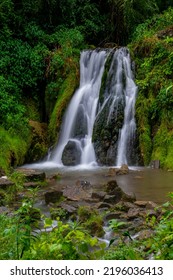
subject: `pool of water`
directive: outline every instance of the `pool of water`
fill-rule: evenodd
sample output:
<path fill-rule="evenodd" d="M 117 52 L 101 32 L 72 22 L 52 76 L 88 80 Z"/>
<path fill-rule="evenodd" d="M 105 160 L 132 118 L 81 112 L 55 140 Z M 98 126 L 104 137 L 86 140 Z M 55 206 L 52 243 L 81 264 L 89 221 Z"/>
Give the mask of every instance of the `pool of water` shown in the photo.
<path fill-rule="evenodd" d="M 61 175 L 58 184 L 64 185 L 74 186 L 77 180 L 83 181 L 81 180 L 89 181 L 92 185 L 103 184 L 103 185 L 108 181 L 116 179 L 117 183 L 125 192 L 132 193 L 136 195 L 137 200 L 150 200 L 158 203 L 162 203 L 168 200 L 168 193 L 173 191 L 173 172 L 164 171 L 160 169 L 155 169 L 140 167 L 130 167 L 130 172 L 126 175 L 118 175 L 112 177 L 108 176 L 109 171 L 109 167 L 102 167 L 92 166 L 88 167 L 84 166 L 70 168 L 64 167 L 58 167 L 55 165 L 36 165 L 31 165 L 26 167 L 31 168 L 41 169 L 45 171 L 47 175 L 58 173 L 62 174 Z"/>

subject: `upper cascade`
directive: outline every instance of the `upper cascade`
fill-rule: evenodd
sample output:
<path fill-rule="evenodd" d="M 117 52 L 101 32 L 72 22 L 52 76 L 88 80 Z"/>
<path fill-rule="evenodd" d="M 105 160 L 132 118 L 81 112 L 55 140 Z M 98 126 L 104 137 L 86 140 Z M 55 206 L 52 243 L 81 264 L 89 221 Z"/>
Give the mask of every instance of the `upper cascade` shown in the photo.
<path fill-rule="evenodd" d="M 135 116 L 135 104 L 137 89 L 133 79 L 133 74 L 131 68 L 131 62 L 129 52 L 127 48 L 121 48 L 116 50 L 111 49 L 87 50 L 81 52 L 80 63 L 80 84 L 73 96 L 66 111 L 62 124 L 60 136 L 56 147 L 49 157 L 49 161 L 55 162 L 59 165 L 71 166 L 78 165 L 95 165 L 99 164 L 106 165 L 136 164 L 135 147 L 135 133 L 136 129 Z"/>

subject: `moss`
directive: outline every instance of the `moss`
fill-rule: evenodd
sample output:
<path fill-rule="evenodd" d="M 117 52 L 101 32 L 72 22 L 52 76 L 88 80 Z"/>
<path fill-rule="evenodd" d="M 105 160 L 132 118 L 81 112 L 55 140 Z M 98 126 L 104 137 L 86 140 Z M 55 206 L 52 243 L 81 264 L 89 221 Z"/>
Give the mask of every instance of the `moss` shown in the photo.
<path fill-rule="evenodd" d="M 36 121 L 29 121 L 29 124 L 31 128 L 30 145 L 28 149 L 26 157 L 26 161 L 29 162 L 37 161 L 42 158 L 44 157 L 47 152 L 48 148 L 47 133 L 47 124 L 38 122 Z"/>
<path fill-rule="evenodd" d="M 50 122 L 48 127 L 49 141 L 52 145 L 53 144 L 57 141 L 57 133 L 59 132 L 62 121 L 62 118 L 66 108 L 77 86 L 79 82 L 77 75 L 76 77 L 76 72 L 71 71 L 73 72 L 69 73 L 67 77 L 64 81 L 62 85 L 53 111 L 50 118 Z"/>
<path fill-rule="evenodd" d="M 97 210 L 93 209 L 92 209 L 88 206 L 80 206 L 78 210 L 79 222 L 81 222 L 83 227 L 87 230 L 88 230 L 91 235 L 94 236 L 102 237 L 104 235 L 103 224 L 103 219 L 101 215 L 99 214 Z"/>
<path fill-rule="evenodd" d="M 1 142 L 0 151 L 0 168 L 1 168 L 6 172 L 8 171 L 11 166 L 15 166 L 23 164 L 24 162 L 25 155 L 27 151 L 28 145 L 28 143 L 19 136 L 15 135 L 11 135 L 10 132 L 6 131 L 4 128 L 0 127 L 0 144 Z"/>
<path fill-rule="evenodd" d="M 151 157 L 152 148 L 151 129 L 150 123 L 149 120 L 149 105 L 151 101 L 143 96 L 141 91 L 141 93 L 139 93 L 136 104 L 136 115 L 137 125 L 139 137 L 139 146 L 142 160 L 143 160 L 144 165 L 148 165 L 150 161 Z"/>
<path fill-rule="evenodd" d="M 39 109 L 38 111 L 39 106 L 38 101 L 30 98 L 24 98 L 23 102 L 26 108 L 26 117 L 30 120 L 37 121 L 39 122 L 41 118 L 40 113 Z"/>
<path fill-rule="evenodd" d="M 172 36 L 172 19 L 173 9 L 166 11 L 156 19 L 150 20 L 152 24 L 148 21 L 137 28 L 135 33 L 133 42 L 129 46 L 132 56 L 132 57 L 136 64 L 136 80 L 139 90 L 136 105 L 136 118 L 139 137 L 139 146 L 142 158 L 145 165 L 148 165 L 151 159 L 156 160 L 160 160 L 160 164 L 162 168 L 168 168 L 172 169 L 173 164 L 172 159 L 173 137 L 172 133 L 173 125 L 173 112 L 172 108 L 173 100 L 171 90 L 173 70 L 172 55 L 173 51 Z"/>
<path fill-rule="evenodd" d="M 156 134 L 154 138 L 153 150 L 152 154 L 152 158 L 153 160 L 156 159 L 160 160 L 160 166 L 165 169 L 173 169 L 173 130 L 169 131 L 166 126 L 165 122 L 162 122 L 162 123 Z"/>

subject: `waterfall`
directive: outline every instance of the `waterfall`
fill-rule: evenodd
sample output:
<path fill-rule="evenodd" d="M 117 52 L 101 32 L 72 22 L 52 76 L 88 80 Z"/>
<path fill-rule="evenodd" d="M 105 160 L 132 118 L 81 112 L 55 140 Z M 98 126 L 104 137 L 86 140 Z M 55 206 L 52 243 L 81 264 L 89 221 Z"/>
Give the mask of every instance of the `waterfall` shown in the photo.
<path fill-rule="evenodd" d="M 88 50 L 81 52 L 80 63 L 80 86 L 74 94 L 66 111 L 63 121 L 59 140 L 57 146 L 51 155 L 49 160 L 60 165 L 72 166 L 77 165 L 94 165 L 98 164 L 115 165 L 127 164 L 131 163 L 129 148 L 133 145 L 133 141 L 135 138 L 136 123 L 135 122 L 135 103 L 137 88 L 134 82 L 129 52 L 126 48 L 121 48 L 117 50 Z"/>
<path fill-rule="evenodd" d="M 103 74 L 107 53 L 105 50 L 99 51 L 92 51 L 84 51 L 81 53 L 80 64 L 80 84 L 78 89 L 73 96 L 71 101 L 66 112 L 59 141 L 51 159 L 58 164 L 70 165 L 85 164 L 91 164 L 96 162 L 95 154 L 92 141 L 92 135 L 93 129 L 99 97 L 99 93 L 101 85 L 101 79 Z"/>
<path fill-rule="evenodd" d="M 124 121 L 122 129 L 120 130 L 118 144 L 118 151 L 116 164 L 119 166 L 123 164 L 129 164 L 130 156 L 129 157 L 132 147 L 133 149 L 133 142 L 135 138 L 136 127 L 135 116 L 135 106 L 137 90 L 137 87 L 134 82 L 131 67 L 130 55 L 128 54 L 128 55 L 123 57 L 123 63 L 126 80 L 126 84 L 124 92 L 125 98 L 124 117 Z"/>

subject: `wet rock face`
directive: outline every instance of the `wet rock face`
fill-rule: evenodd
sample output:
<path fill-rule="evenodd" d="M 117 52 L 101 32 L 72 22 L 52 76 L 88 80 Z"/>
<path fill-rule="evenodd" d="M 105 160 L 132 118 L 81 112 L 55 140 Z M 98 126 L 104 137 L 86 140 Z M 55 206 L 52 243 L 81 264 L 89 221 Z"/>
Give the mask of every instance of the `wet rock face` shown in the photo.
<path fill-rule="evenodd" d="M 123 124 L 124 115 L 123 117 L 124 109 L 123 100 L 120 100 L 120 101 L 111 112 L 111 114 L 109 110 L 111 105 L 112 100 L 110 98 L 110 102 L 107 103 L 107 106 L 101 111 L 96 119 L 94 126 L 93 135 L 94 148 L 95 150 L 97 162 L 101 164 L 112 165 L 116 164 L 115 163 L 115 159 L 117 154 L 119 130 L 120 130 Z"/>
<path fill-rule="evenodd" d="M 74 125 L 74 129 L 72 137 L 79 139 L 84 138 L 87 133 L 87 118 L 85 113 L 85 109 L 83 105 L 84 104 L 80 104 L 78 110 L 76 118 Z"/>
<path fill-rule="evenodd" d="M 65 147 L 62 155 L 62 161 L 64 165 L 69 166 L 74 166 L 79 164 L 80 163 L 81 151 L 77 144 L 77 142 L 73 141 L 70 140 Z"/>
<path fill-rule="evenodd" d="M 30 126 L 32 131 L 31 135 L 30 146 L 26 155 L 25 162 L 35 162 L 39 160 L 45 156 L 47 152 L 48 148 L 47 135 L 47 124 L 38 122 L 36 121 L 31 121 L 30 119 L 29 124 Z"/>

